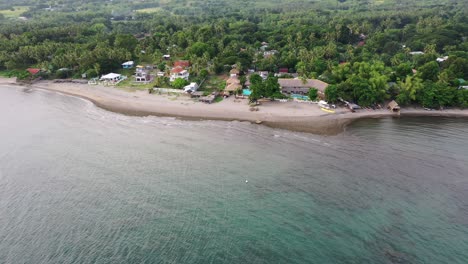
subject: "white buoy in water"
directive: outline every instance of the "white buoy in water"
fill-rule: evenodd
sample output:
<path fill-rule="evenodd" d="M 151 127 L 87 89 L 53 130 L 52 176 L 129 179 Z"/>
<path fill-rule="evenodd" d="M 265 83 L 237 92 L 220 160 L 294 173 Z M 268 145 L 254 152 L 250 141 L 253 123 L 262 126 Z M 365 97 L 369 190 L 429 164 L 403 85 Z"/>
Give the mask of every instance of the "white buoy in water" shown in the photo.
<path fill-rule="evenodd" d="M 247 183 L 248 183 L 248 180 L 244 181 Z"/>

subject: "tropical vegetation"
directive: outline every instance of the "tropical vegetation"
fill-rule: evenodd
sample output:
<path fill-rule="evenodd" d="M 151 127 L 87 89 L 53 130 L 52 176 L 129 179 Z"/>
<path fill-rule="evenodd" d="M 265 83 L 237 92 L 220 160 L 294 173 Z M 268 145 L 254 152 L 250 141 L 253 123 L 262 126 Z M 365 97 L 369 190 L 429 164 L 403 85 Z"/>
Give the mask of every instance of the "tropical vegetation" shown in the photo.
<path fill-rule="evenodd" d="M 12 1 L 0 0 L 0 71 L 24 77 L 26 67 L 42 68 L 46 77 L 55 78 L 62 77 L 65 71 L 73 77 L 93 77 L 119 69 L 122 62 L 129 60 L 152 64 L 165 71 L 167 62 L 161 56 L 169 53 L 173 59 L 190 59 L 192 77 L 204 79 L 209 75 L 227 73 L 233 65 L 245 73 L 249 69 L 276 72 L 281 68 L 287 68 L 290 73 L 297 72 L 301 78 L 318 78 L 330 84 L 325 93 L 327 100 L 333 102 L 341 99 L 368 106 L 395 99 L 402 105 L 416 104 L 431 108 L 454 106 L 468 107 L 468 89 L 463 88 L 468 77 L 468 22 L 466 1 L 440 0 L 407 1 L 397 0 L 329 0 L 315 1 L 295 0 L 283 1 L 249 0 L 237 1 L 217 0 L 137 1 L 119 0 L 107 1 L 89 0 L 71 1 L 18 0 Z M 270 76 L 264 81 L 252 76 L 252 101 L 264 97 L 281 97 L 274 77 Z"/>

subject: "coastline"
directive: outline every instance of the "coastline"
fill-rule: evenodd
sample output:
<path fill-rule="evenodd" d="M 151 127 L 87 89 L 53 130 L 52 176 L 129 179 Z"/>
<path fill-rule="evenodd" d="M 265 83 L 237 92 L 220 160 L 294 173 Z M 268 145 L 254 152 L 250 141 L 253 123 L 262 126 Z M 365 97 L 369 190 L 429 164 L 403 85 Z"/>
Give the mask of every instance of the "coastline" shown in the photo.
<path fill-rule="evenodd" d="M 94 85 L 67 83 L 54 83 L 50 81 L 40 81 L 32 85 L 23 85 L 17 84 L 15 78 L 0 78 L 0 86 L 13 86 L 25 88 L 40 89 L 78 97 L 89 100 L 97 106 L 106 110 L 126 115 L 137 116 L 146 116 L 151 115 L 155 116 L 174 117 L 186 120 L 209 120 L 232 121 L 244 121 L 255 123 L 259 121 L 268 127 L 284 129 L 300 132 L 328 135 L 335 135 L 344 131 L 345 127 L 356 120 L 364 118 L 400 117 L 411 116 L 468 117 L 468 110 L 460 110 L 456 109 L 431 111 L 417 108 L 403 108 L 399 115 L 386 109 L 376 110 L 363 110 L 353 113 L 343 108 L 337 109 L 335 114 L 327 113 L 321 110 L 317 105 L 293 102 L 282 103 L 278 102 L 266 102 L 259 106 L 259 111 L 251 112 L 247 99 L 237 100 L 231 97 L 214 104 L 206 104 L 194 101 L 187 96 L 182 95 L 176 96 L 150 94 L 146 91 L 125 91 L 119 88 Z"/>

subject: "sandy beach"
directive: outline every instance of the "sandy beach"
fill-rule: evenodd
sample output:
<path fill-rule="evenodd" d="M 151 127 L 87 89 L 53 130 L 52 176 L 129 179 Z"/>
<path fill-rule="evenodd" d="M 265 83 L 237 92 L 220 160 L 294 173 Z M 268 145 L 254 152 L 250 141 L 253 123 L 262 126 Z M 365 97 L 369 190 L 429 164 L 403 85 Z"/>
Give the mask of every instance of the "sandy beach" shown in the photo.
<path fill-rule="evenodd" d="M 14 86 L 23 88 L 42 89 L 80 97 L 90 100 L 97 106 L 107 110 L 128 115 L 143 116 L 151 115 L 158 116 L 169 116 L 193 120 L 218 120 L 231 121 L 236 120 L 241 121 L 258 122 L 271 127 L 311 133 L 332 135 L 343 131 L 346 125 L 359 118 L 399 117 L 388 110 L 363 110 L 353 113 L 343 108 L 336 109 L 336 113 L 326 113 L 315 104 L 292 102 L 263 102 L 258 107 L 260 111 L 251 112 L 247 99 L 236 99 L 232 96 L 218 103 L 208 104 L 198 102 L 185 95 L 162 95 L 150 94 L 146 91 L 127 91 L 120 88 L 71 83 L 55 83 L 51 81 L 41 81 L 29 86 L 21 86 L 17 84 L 14 78 L 0 78 L 0 87 L 6 88 Z M 468 117 L 468 110 L 461 110 L 455 109 L 440 111 L 427 111 L 423 109 L 406 108 L 401 110 L 400 116 L 427 116 Z"/>

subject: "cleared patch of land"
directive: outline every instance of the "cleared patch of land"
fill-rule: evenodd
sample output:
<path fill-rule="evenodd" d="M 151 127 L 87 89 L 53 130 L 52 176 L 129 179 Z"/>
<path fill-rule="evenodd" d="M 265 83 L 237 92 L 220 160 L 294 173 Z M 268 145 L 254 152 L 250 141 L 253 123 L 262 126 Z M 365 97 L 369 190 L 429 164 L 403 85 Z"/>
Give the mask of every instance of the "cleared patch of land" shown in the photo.
<path fill-rule="evenodd" d="M 2 10 L 0 10 L 0 14 L 2 14 L 6 17 L 17 17 L 21 16 L 24 12 L 28 11 L 29 7 L 27 6 L 16 6 L 12 8 L 14 9 Z"/>
<path fill-rule="evenodd" d="M 160 7 L 155 7 L 151 8 L 148 8 L 136 10 L 136 12 L 143 13 L 155 13 L 162 10 Z"/>
<path fill-rule="evenodd" d="M 204 92 L 205 96 L 206 95 L 210 94 L 215 91 L 220 91 L 224 90 L 225 86 L 226 86 L 226 82 L 222 76 L 209 76 L 202 85 L 199 90 Z"/>

